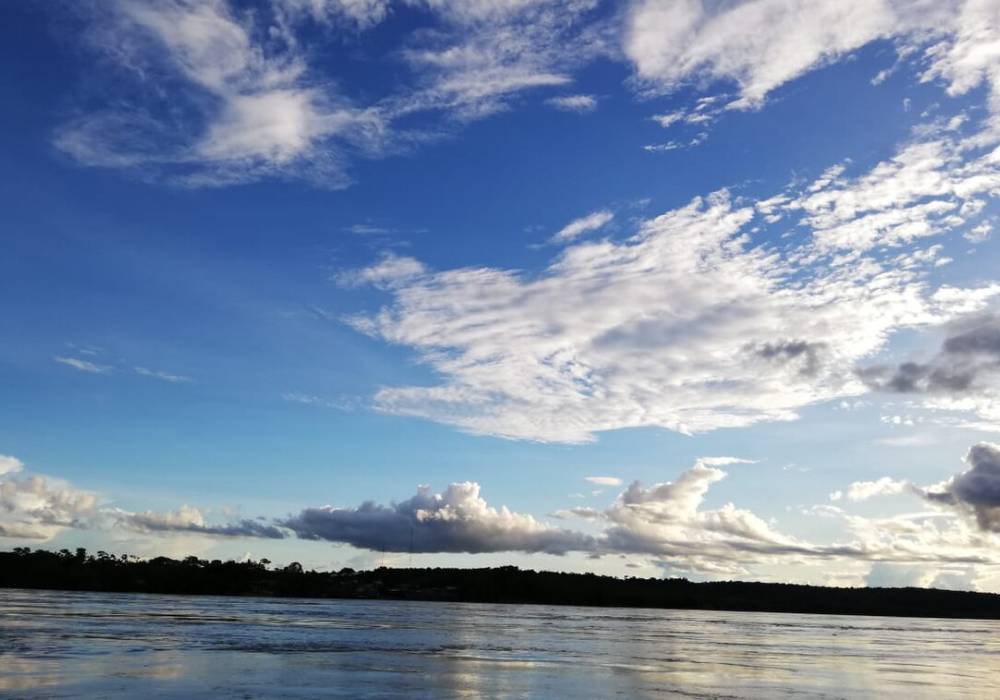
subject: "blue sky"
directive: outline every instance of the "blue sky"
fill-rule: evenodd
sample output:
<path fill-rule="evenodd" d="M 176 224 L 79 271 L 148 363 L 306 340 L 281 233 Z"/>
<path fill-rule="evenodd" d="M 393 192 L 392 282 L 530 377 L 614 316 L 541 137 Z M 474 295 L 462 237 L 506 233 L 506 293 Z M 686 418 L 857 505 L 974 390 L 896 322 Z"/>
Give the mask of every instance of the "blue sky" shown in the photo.
<path fill-rule="evenodd" d="M 257 3 L 121 2 L 3 6 L 2 43 L 0 310 L 6 329 L 0 347 L 0 544 L 261 558 L 325 568 L 392 563 L 523 566 L 627 574 L 804 581 L 844 585 L 903 583 L 1000 590 L 1000 446 L 1000 279 L 994 231 L 1000 179 L 1000 9 L 987 0 L 937 2 L 748 0 L 744 2 L 548 0 L 275 0 Z"/>

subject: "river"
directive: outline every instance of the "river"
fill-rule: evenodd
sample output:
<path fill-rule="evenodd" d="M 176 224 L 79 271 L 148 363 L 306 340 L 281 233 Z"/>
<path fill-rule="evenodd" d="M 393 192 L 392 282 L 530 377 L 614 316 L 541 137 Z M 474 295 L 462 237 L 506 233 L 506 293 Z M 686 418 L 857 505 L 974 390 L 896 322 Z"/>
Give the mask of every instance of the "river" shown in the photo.
<path fill-rule="evenodd" d="M 259 697 L 532 698 L 676 697 L 681 698 L 1000 698 L 1000 623 L 989 621 L 519 605 L 170 596 L 0 589 L 0 696 L 19 698 L 255 698 Z"/>

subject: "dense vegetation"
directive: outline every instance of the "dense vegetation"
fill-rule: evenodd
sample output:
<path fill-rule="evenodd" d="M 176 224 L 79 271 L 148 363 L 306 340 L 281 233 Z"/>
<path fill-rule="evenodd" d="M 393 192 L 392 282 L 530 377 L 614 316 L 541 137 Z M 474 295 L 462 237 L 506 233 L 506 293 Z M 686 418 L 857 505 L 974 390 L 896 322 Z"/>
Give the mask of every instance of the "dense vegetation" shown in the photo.
<path fill-rule="evenodd" d="M 153 593 L 397 599 L 508 603 L 529 603 L 785 612 L 1000 619 L 1000 595 L 915 588 L 834 588 L 786 584 L 729 582 L 696 583 L 683 579 L 647 579 L 532 571 L 509 567 L 478 569 L 399 569 L 381 568 L 370 571 L 343 570 L 331 573 L 305 571 L 297 562 L 282 568 L 270 568 L 267 559 L 257 562 L 209 561 L 191 557 L 181 560 L 159 557 L 145 561 L 128 555 L 117 557 L 103 551 L 91 556 L 84 550 L 52 552 L 20 548 L 0 554 L 0 587 Z"/>

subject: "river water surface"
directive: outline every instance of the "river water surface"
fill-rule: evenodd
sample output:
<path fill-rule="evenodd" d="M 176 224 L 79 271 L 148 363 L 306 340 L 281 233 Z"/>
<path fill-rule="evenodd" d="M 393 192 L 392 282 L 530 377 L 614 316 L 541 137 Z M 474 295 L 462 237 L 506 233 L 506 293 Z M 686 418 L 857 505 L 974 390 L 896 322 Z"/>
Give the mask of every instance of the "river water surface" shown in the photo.
<path fill-rule="evenodd" d="M 555 698 L 654 697 L 705 698 L 1000 698 L 1000 623 L 987 621 L 513 605 L 171 596 L 0 590 L 0 697 L 90 698 L 423 697 Z"/>

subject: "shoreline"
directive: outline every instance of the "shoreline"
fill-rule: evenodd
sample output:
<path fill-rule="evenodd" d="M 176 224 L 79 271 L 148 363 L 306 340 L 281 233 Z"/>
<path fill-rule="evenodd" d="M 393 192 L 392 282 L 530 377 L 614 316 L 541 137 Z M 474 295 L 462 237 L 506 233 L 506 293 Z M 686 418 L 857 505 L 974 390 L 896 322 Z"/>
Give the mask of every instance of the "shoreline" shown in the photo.
<path fill-rule="evenodd" d="M 490 568 L 381 568 L 365 571 L 346 569 L 336 572 L 305 571 L 297 564 L 271 569 L 268 562 L 206 561 L 191 557 L 180 561 L 162 557 L 146 561 L 103 553 L 20 551 L 0 553 L 0 588 L 81 592 L 319 600 L 348 600 L 566 606 L 618 609 L 660 609 L 881 617 L 1000 620 L 1000 594 L 921 588 L 844 588 L 795 584 L 730 581 L 693 582 L 686 579 L 624 578 L 586 574 L 525 570 L 510 566 Z"/>

